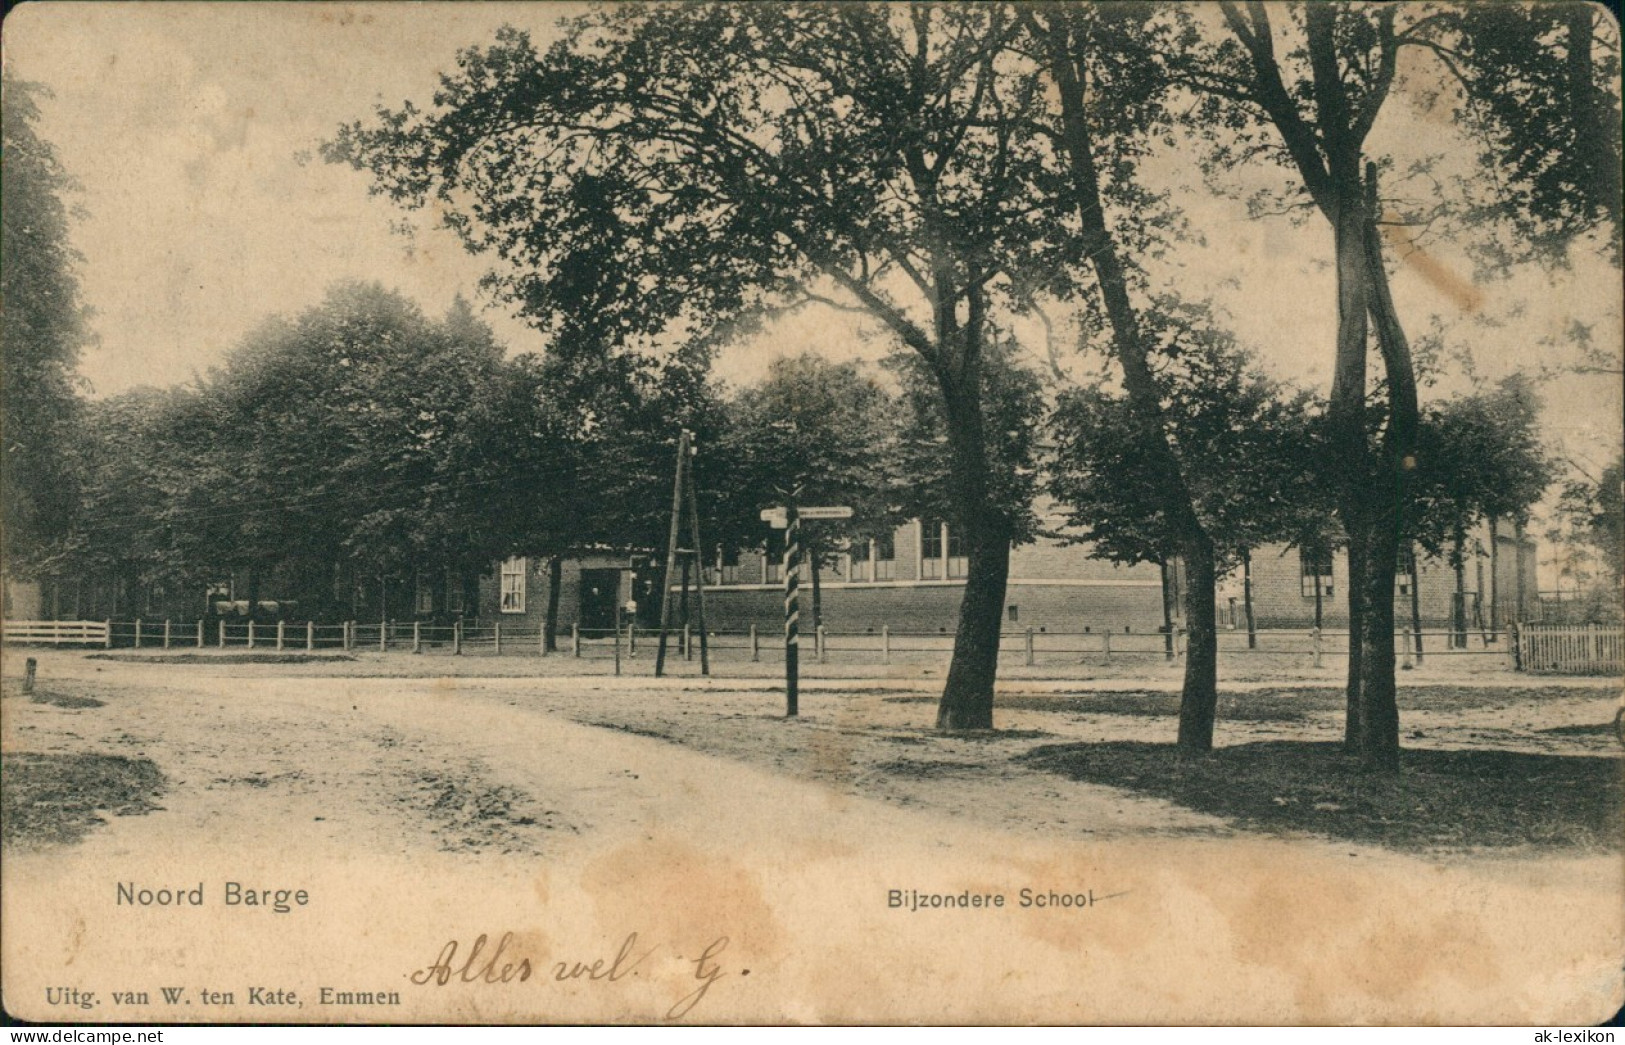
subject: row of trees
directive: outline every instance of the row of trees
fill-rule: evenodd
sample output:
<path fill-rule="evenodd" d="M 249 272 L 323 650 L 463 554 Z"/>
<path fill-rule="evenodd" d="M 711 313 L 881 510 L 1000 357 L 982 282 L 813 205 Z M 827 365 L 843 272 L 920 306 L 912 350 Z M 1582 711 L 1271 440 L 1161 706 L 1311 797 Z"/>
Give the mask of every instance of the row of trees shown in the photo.
<path fill-rule="evenodd" d="M 989 362 L 1001 323 L 1036 307 L 1061 307 L 1093 317 L 1114 358 L 1137 462 L 1158 478 L 1147 488 L 1190 571 L 1193 633 L 1181 711 L 1180 745 L 1194 752 L 1210 747 L 1217 685 L 1210 613 L 1220 540 L 1200 457 L 1181 444 L 1155 369 L 1157 288 L 1138 261 L 1176 246 L 1182 223 L 1141 175 L 1144 155 L 1175 134 L 1197 140 L 1209 166 L 1279 172 L 1274 205 L 1318 215 L 1331 234 L 1337 324 L 1324 442 L 1336 463 L 1333 497 L 1355 576 L 1346 596 L 1358 638 L 1348 674 L 1348 743 L 1372 769 L 1396 768 L 1399 735 L 1394 683 L 1393 583 L 1425 447 L 1414 356 L 1389 285 L 1394 224 L 1419 223 L 1439 202 L 1435 160 L 1373 148 L 1373 132 L 1400 84 L 1426 76 L 1421 96 L 1471 135 L 1445 137 L 1447 166 L 1490 173 L 1459 178 L 1445 209 L 1497 231 L 1484 238 L 1487 259 L 1549 259 L 1602 227 L 1602 251 L 1618 263 L 1618 36 L 1598 8 L 1586 5 L 1267 5 L 1250 1 L 1209 8 L 1175 5 L 720 5 L 616 8 L 576 19 L 545 53 L 516 30 L 463 54 L 427 109 L 409 105 L 340 130 L 326 155 L 372 172 L 377 189 L 409 207 L 440 207 L 471 248 L 497 259 L 494 282 L 540 325 L 579 351 L 610 353 L 640 338 L 714 330 L 753 312 L 815 298 L 867 313 L 889 330 L 931 380 L 943 426 L 952 519 L 966 538 L 970 572 L 937 722 L 944 728 L 989 727 L 1008 554 L 1022 521 L 993 493 L 1013 476 L 988 430 Z M 1426 179 L 1427 208 L 1406 205 L 1400 182 L 1412 172 Z"/>

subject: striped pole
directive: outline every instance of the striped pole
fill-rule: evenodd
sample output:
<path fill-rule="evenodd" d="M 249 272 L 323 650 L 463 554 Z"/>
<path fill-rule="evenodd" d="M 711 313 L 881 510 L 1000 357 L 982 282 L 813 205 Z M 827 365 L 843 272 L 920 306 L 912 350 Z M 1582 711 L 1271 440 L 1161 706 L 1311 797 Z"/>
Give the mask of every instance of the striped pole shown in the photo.
<path fill-rule="evenodd" d="M 785 649 L 787 717 L 798 716 L 798 678 L 799 578 L 799 519 L 793 497 L 787 500 L 787 520 L 784 565 L 785 587 Z"/>

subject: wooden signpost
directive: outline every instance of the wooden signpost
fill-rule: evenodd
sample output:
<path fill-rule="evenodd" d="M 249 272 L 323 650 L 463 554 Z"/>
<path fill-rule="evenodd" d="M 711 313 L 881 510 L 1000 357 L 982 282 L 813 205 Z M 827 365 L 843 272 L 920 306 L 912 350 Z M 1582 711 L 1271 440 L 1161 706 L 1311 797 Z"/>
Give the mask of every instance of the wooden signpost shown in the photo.
<path fill-rule="evenodd" d="M 846 506 L 798 507 L 794 498 L 801 492 L 800 487 L 792 491 L 785 506 L 762 510 L 760 517 L 775 528 L 786 530 L 784 563 L 785 593 L 785 637 L 786 717 L 797 717 L 799 698 L 799 613 L 800 523 L 802 519 L 842 519 L 852 517 L 852 509 Z"/>

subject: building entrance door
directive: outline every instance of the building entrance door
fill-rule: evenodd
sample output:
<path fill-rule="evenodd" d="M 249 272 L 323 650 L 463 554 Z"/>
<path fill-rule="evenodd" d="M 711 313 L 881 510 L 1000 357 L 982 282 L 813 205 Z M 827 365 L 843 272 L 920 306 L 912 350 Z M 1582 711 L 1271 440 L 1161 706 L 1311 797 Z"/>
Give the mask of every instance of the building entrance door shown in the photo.
<path fill-rule="evenodd" d="M 580 612 L 580 627 L 587 632 L 611 632 L 615 625 L 616 607 L 620 592 L 621 570 L 617 568 L 581 569 L 579 602 Z"/>

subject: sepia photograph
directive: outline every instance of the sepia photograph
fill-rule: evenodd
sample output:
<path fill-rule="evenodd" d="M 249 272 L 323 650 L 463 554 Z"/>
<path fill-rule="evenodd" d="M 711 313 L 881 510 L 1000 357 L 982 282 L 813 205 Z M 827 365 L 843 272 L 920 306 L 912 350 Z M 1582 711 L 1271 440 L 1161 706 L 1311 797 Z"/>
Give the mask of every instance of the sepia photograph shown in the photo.
<path fill-rule="evenodd" d="M 1625 1005 L 1625 282 L 1621 275 L 1621 23 L 1598 2 L 1151 0 L 1147 2 L 40 2 L 5 14 L 0 155 L 0 999 L 8 1022 L 51 1025 L 627 1025 L 1598 1026 Z"/>

